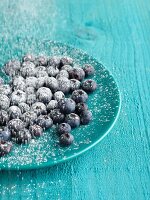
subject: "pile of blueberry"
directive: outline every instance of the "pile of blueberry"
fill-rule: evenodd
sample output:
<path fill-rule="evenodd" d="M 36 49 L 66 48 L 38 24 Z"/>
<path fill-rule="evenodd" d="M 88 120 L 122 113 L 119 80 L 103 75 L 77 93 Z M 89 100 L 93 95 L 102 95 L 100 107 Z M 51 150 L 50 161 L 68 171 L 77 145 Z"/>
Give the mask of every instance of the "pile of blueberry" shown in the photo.
<path fill-rule="evenodd" d="M 94 69 L 90 64 L 85 64 L 82 68 L 74 63 L 73 59 L 69 57 L 50 57 L 50 58 L 43 56 L 34 57 L 33 55 L 28 54 L 23 57 L 22 61 L 14 60 L 9 61 L 3 68 L 4 72 L 11 78 L 9 84 L 5 84 L 3 80 L 0 77 L 0 157 L 10 152 L 14 142 L 18 144 L 24 144 L 28 143 L 33 139 L 42 135 L 44 130 L 52 127 L 53 124 L 56 125 L 57 131 L 59 137 L 60 145 L 67 146 L 73 142 L 74 138 L 72 134 L 70 133 L 72 128 L 78 127 L 80 124 L 85 125 L 89 123 L 92 118 L 92 114 L 88 109 L 86 102 L 88 98 L 88 93 L 93 92 L 97 86 L 95 81 L 91 79 L 83 79 L 94 74 Z"/>

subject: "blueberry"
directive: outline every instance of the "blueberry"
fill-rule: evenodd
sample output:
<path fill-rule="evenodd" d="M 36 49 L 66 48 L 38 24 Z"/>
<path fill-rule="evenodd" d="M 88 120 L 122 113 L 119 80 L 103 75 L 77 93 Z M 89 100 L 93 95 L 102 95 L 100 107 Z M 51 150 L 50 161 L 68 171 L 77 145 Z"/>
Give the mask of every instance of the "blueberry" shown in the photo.
<path fill-rule="evenodd" d="M 37 101 L 36 96 L 35 94 L 29 94 L 28 96 L 27 94 L 26 103 L 30 106 L 36 102 Z"/>
<path fill-rule="evenodd" d="M 19 119 L 13 119 L 11 120 L 10 120 L 8 124 L 8 128 L 11 132 L 12 136 L 16 136 L 17 133 L 24 128 L 24 124 L 25 125 L 23 121 Z"/>
<path fill-rule="evenodd" d="M 31 86 L 32 87 L 28 87 L 27 86 L 26 91 L 27 96 L 33 94 L 35 94 L 35 88 Z"/>
<path fill-rule="evenodd" d="M 6 141 L 10 140 L 11 135 L 11 131 L 10 133 L 9 129 L 1 131 L 0 132 L 0 141 Z"/>
<path fill-rule="evenodd" d="M 34 76 L 35 74 L 35 67 L 34 63 L 33 63 L 29 61 L 26 62 L 25 61 L 22 65 L 22 68 L 20 69 L 21 75 L 25 78 L 30 76 Z"/>
<path fill-rule="evenodd" d="M 19 74 L 20 66 L 21 66 L 20 61 L 16 60 L 12 60 L 10 61 L 4 66 L 4 70 L 6 74 L 12 77 L 13 77 Z"/>
<path fill-rule="evenodd" d="M 58 108 L 58 104 L 57 100 L 52 100 L 48 103 L 47 108 L 48 113 L 49 112 L 54 109 L 57 108 Z"/>
<path fill-rule="evenodd" d="M 56 56 L 51 57 L 48 61 L 48 65 L 51 66 L 55 66 L 59 67 L 60 63 L 60 58 Z"/>
<path fill-rule="evenodd" d="M 10 99 L 5 95 L 0 95 L 0 109 L 7 110 L 9 107 L 10 103 Z"/>
<path fill-rule="evenodd" d="M 59 139 L 59 141 L 60 145 L 64 146 L 68 146 L 72 144 L 74 140 L 74 136 L 72 134 L 68 133 L 65 133 L 61 135 Z"/>
<path fill-rule="evenodd" d="M 93 92 L 95 89 L 96 91 L 97 85 L 95 81 L 91 79 L 89 79 L 85 80 L 82 84 L 82 89 L 88 93 Z"/>
<path fill-rule="evenodd" d="M 76 113 L 79 114 L 80 114 L 88 109 L 88 108 L 87 104 L 86 104 L 82 102 L 81 102 L 77 104 L 76 107 Z"/>
<path fill-rule="evenodd" d="M 41 77 L 37 78 L 38 81 L 37 82 L 36 89 L 38 89 L 44 86 L 48 77 L 44 78 L 46 77 Z"/>
<path fill-rule="evenodd" d="M 36 72 L 36 73 L 42 71 L 46 71 L 46 67 L 44 66 L 39 66 L 35 68 Z"/>
<path fill-rule="evenodd" d="M 27 126 L 32 125 L 36 122 L 37 116 L 37 114 L 36 113 L 32 111 L 27 111 L 29 112 L 25 112 L 22 116 L 23 117 L 21 117 L 24 123 L 25 123 L 25 127 L 29 127 Z"/>
<path fill-rule="evenodd" d="M 36 77 L 30 76 L 32 77 L 27 77 L 26 80 L 26 87 L 32 87 L 36 88 L 38 80 Z"/>
<path fill-rule="evenodd" d="M 38 71 L 37 73 L 36 71 L 36 76 L 37 78 L 44 77 L 48 77 L 48 73 L 45 71 Z"/>
<path fill-rule="evenodd" d="M 37 118 L 37 122 L 36 123 L 40 126 L 45 129 L 47 129 L 51 127 L 52 127 L 53 123 L 52 119 L 47 115 L 42 115 Z"/>
<path fill-rule="evenodd" d="M 73 59 L 69 57 L 65 56 L 67 57 L 62 57 L 60 61 L 60 65 L 62 66 L 65 65 L 73 65 Z"/>
<path fill-rule="evenodd" d="M 0 141 L 0 157 L 1 157 L 8 154 L 11 150 L 12 148 L 12 143 L 10 142 L 4 141 Z"/>
<path fill-rule="evenodd" d="M 29 105 L 25 103 L 20 103 L 21 104 L 18 104 L 19 109 L 20 108 L 22 114 L 29 111 L 30 109 Z"/>
<path fill-rule="evenodd" d="M 12 105 L 18 105 L 19 103 L 26 102 L 26 93 L 20 90 L 17 90 L 13 92 L 11 96 L 11 101 Z"/>
<path fill-rule="evenodd" d="M 87 110 L 85 110 L 85 111 L 81 113 L 80 117 L 81 121 L 81 124 L 85 125 L 90 123 L 89 122 L 92 120 L 92 115 L 91 111 Z"/>
<path fill-rule="evenodd" d="M 7 112 L 4 110 L 0 110 L 0 126 L 5 126 L 9 120 L 9 118 Z"/>
<path fill-rule="evenodd" d="M 71 127 L 72 128 L 78 127 L 80 124 L 80 118 L 77 114 L 73 113 L 71 113 L 67 115 L 65 119 L 65 122 L 69 124 Z"/>
<path fill-rule="evenodd" d="M 54 77 L 59 73 L 59 68 L 58 70 L 57 66 L 49 66 L 48 68 L 47 66 L 47 71 L 48 75 Z"/>
<path fill-rule="evenodd" d="M 70 79 L 76 79 L 80 81 L 82 81 L 84 79 L 85 75 L 85 73 L 83 69 L 79 67 L 74 67 L 76 68 L 71 68 L 73 69 L 69 71 L 69 75 Z"/>
<path fill-rule="evenodd" d="M 70 90 L 70 80 L 68 78 L 64 77 L 60 77 L 58 80 L 58 87 L 60 91 L 61 91 L 65 94 L 67 94 Z"/>
<path fill-rule="evenodd" d="M 21 76 L 17 76 L 19 77 L 14 77 L 13 81 L 12 86 L 14 90 L 20 90 L 24 91 L 26 87 L 25 83 L 25 79 Z"/>
<path fill-rule="evenodd" d="M 40 87 L 42 88 L 39 88 L 36 94 L 37 98 L 40 102 L 47 103 L 45 104 L 49 103 L 52 98 L 52 93 L 50 89 L 45 87 Z"/>
<path fill-rule="evenodd" d="M 23 61 L 26 62 L 28 61 L 33 62 L 35 61 L 35 56 L 31 54 L 27 54 L 23 57 Z"/>
<path fill-rule="evenodd" d="M 86 78 L 88 76 L 89 76 L 93 75 L 95 72 L 95 70 L 93 66 L 89 64 L 85 64 L 83 68 L 83 69 L 85 73 Z"/>
<path fill-rule="evenodd" d="M 57 74 L 56 79 L 60 79 L 58 78 L 63 77 L 69 78 L 69 73 L 65 70 L 59 70 L 61 71 Z"/>
<path fill-rule="evenodd" d="M 50 88 L 50 89 L 52 92 L 56 92 L 58 89 L 58 82 L 56 78 L 52 77 L 47 77 L 46 80 L 46 87 Z"/>
<path fill-rule="evenodd" d="M 41 102 L 37 102 L 32 105 L 31 110 L 37 114 L 37 115 L 46 114 L 47 113 L 46 108 L 46 106 Z"/>
<path fill-rule="evenodd" d="M 35 61 L 37 66 L 42 66 L 40 65 L 45 66 L 49 63 L 48 62 L 47 57 L 42 55 L 35 58 L 37 59 Z"/>
<path fill-rule="evenodd" d="M 31 140 L 32 138 L 30 133 L 28 129 L 24 128 L 25 129 L 20 130 L 17 134 L 16 136 L 13 140 L 18 144 L 28 144 Z"/>
<path fill-rule="evenodd" d="M 67 114 L 71 113 L 75 111 L 75 102 L 70 98 L 63 98 L 65 99 L 61 99 L 58 103 L 58 106 L 61 112 L 65 114 Z"/>
<path fill-rule="evenodd" d="M 11 94 L 11 89 L 9 85 L 7 84 L 3 84 L 5 85 L 0 85 L 0 94 L 7 95 L 7 96 Z"/>
<path fill-rule="evenodd" d="M 59 91 L 55 92 L 53 96 L 55 100 L 59 101 L 61 99 L 65 98 L 65 96 L 63 92 L 62 91 Z"/>
<path fill-rule="evenodd" d="M 71 130 L 71 126 L 69 124 L 65 123 L 61 123 L 60 125 L 59 123 L 57 130 L 59 135 L 66 133 L 69 133 Z"/>
<path fill-rule="evenodd" d="M 76 90 L 80 88 L 81 82 L 76 79 L 70 79 L 70 91 L 72 91 Z"/>
<path fill-rule="evenodd" d="M 4 80 L 0 77 L 0 85 L 3 85 L 4 84 Z"/>
<path fill-rule="evenodd" d="M 35 124 L 36 125 L 31 125 L 29 128 L 29 130 L 33 138 L 42 136 L 43 132 L 43 130 L 40 126 Z"/>
<path fill-rule="evenodd" d="M 72 71 L 72 66 L 70 65 L 65 65 L 61 67 L 61 70 L 66 70 L 68 73 L 71 69 Z"/>
<path fill-rule="evenodd" d="M 54 124 L 61 123 L 64 121 L 64 117 L 65 117 L 63 113 L 61 113 L 59 109 L 53 109 L 52 111 L 51 109 L 50 116 L 52 119 Z"/>
<path fill-rule="evenodd" d="M 8 112 L 9 120 L 19 118 L 21 117 L 21 111 L 19 107 L 15 106 L 11 106 L 10 108 L 9 106 Z"/>
<path fill-rule="evenodd" d="M 73 91 L 71 98 L 77 103 L 82 102 L 86 102 L 88 98 L 88 96 L 86 92 L 80 89 L 78 90 Z"/>

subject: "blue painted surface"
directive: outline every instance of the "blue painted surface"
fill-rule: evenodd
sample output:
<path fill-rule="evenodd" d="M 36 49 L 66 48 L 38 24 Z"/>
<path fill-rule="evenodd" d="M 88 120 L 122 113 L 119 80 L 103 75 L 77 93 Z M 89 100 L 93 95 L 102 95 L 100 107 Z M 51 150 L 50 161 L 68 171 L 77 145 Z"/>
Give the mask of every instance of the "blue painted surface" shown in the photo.
<path fill-rule="evenodd" d="M 114 128 L 108 136 L 98 145 L 83 155 L 73 160 L 63 164 L 49 168 L 39 170 L 20 172 L 0 172 L 0 199 L 4 200 L 7 199 L 31 199 L 96 200 L 118 200 L 122 199 L 129 200 L 150 200 L 150 131 L 149 121 L 150 115 L 149 99 L 150 95 L 150 31 L 150 5 L 148 0 L 137 0 L 130 1 L 92 0 L 94 1 L 85 0 L 81 1 L 77 0 L 70 1 L 64 0 L 39 0 L 35 1 L 15 0 L 17 1 L 2 0 L 0 3 L 0 45 L 4 47 L 4 51 L 0 54 L 5 54 L 20 37 L 30 40 L 34 38 L 41 40 L 48 39 L 61 41 L 82 49 L 95 57 L 105 65 L 114 75 L 120 87 L 122 98 L 122 108 L 119 120 Z"/>

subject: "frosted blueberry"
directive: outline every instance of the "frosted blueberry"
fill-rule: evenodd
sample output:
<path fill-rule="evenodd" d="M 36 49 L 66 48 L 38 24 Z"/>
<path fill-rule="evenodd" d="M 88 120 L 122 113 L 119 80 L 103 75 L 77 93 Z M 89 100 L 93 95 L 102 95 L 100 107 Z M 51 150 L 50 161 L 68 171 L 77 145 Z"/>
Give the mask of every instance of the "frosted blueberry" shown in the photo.
<path fill-rule="evenodd" d="M 49 66 L 48 68 L 47 66 L 47 71 L 48 75 L 53 77 L 57 75 L 59 72 L 59 68 L 58 70 L 57 66 Z"/>
<path fill-rule="evenodd" d="M 52 119 L 47 115 L 42 115 L 37 118 L 37 122 L 36 123 L 41 127 L 44 129 L 48 129 L 48 128 L 52 127 L 53 123 Z"/>
<path fill-rule="evenodd" d="M 38 80 L 36 77 L 34 77 L 30 76 L 32 77 L 27 77 L 26 80 L 26 87 L 32 87 L 36 88 Z"/>
<path fill-rule="evenodd" d="M 56 56 L 54 56 L 50 58 L 48 62 L 48 65 L 51 66 L 55 66 L 59 67 L 60 63 L 60 58 Z"/>
<path fill-rule="evenodd" d="M 36 72 L 42 71 L 46 71 L 46 67 L 44 66 L 37 66 L 35 69 Z"/>
<path fill-rule="evenodd" d="M 52 77 L 47 77 L 46 80 L 46 87 L 50 88 L 52 92 L 56 92 L 58 89 L 58 82 L 56 78 Z"/>
<path fill-rule="evenodd" d="M 11 132 L 12 136 L 16 136 L 17 133 L 24 128 L 24 122 L 22 120 L 18 119 L 13 119 L 9 121 L 8 126 L 8 127 Z"/>
<path fill-rule="evenodd" d="M 61 99 L 65 98 L 65 96 L 63 92 L 62 91 L 59 91 L 55 92 L 53 96 L 55 100 L 59 101 Z"/>
<path fill-rule="evenodd" d="M 6 141 L 10 140 L 11 134 L 10 130 L 6 127 L 5 126 L 4 130 L 0 131 L 0 141 L 3 141 L 1 140 Z"/>
<path fill-rule="evenodd" d="M 58 108 L 58 104 L 57 100 L 52 100 L 48 103 L 47 108 L 48 113 L 49 112 L 54 109 L 57 108 Z"/>
<path fill-rule="evenodd" d="M 25 83 L 25 79 L 21 76 L 17 76 L 19 77 L 14 77 L 12 85 L 14 90 L 20 90 L 24 91 L 26 87 Z"/>
<path fill-rule="evenodd" d="M 27 54 L 23 57 L 23 61 L 26 62 L 28 61 L 33 62 L 35 61 L 35 56 L 31 54 Z"/>
<path fill-rule="evenodd" d="M 1 94 L 0 97 L 0 109 L 7 110 L 9 107 L 10 103 L 10 99 L 5 95 Z"/>
<path fill-rule="evenodd" d="M 42 55 L 37 57 L 36 58 L 35 62 L 37 66 L 42 66 L 40 65 L 45 66 L 46 66 L 48 61 L 47 57 Z"/>
<path fill-rule="evenodd" d="M 76 90 L 80 88 L 81 82 L 76 79 L 70 79 L 70 90 L 72 91 Z"/>
<path fill-rule="evenodd" d="M 27 87 L 26 90 L 26 94 L 28 95 L 35 94 L 35 88 L 33 87 Z"/>
<path fill-rule="evenodd" d="M 42 102 L 38 102 L 34 103 L 31 107 L 31 110 L 34 112 L 38 115 L 45 114 L 47 114 L 46 107 Z"/>
<path fill-rule="evenodd" d="M 37 114 L 36 113 L 32 111 L 27 111 L 29 112 L 25 112 L 22 116 L 23 117 L 21 117 L 24 123 L 25 123 L 25 127 L 29 127 L 27 126 L 32 125 L 36 122 L 37 116 Z"/>
<path fill-rule="evenodd" d="M 79 67 L 73 67 L 75 68 L 71 68 L 73 69 L 69 71 L 69 75 L 70 79 L 76 79 L 80 81 L 82 81 L 84 79 L 85 75 L 85 73 L 83 69 Z"/>
<path fill-rule="evenodd" d="M 57 74 L 56 78 L 59 79 L 60 77 L 64 77 L 69 78 L 69 73 L 65 70 L 59 70 L 61 71 Z"/>
<path fill-rule="evenodd" d="M 4 80 L 0 77 L 0 85 L 4 84 Z"/>
<path fill-rule="evenodd" d="M 26 103 L 30 106 L 34 103 L 35 103 L 37 99 L 36 100 L 36 95 L 34 94 L 29 94 L 28 96 L 27 94 Z"/>
<path fill-rule="evenodd" d="M 12 143 L 10 142 L 4 141 L 0 141 L 0 157 L 7 155 L 11 150 L 12 148 Z"/>
<path fill-rule="evenodd" d="M 7 84 L 3 84 L 5 85 L 0 85 L 0 95 L 3 94 L 3 95 L 7 95 L 7 96 L 11 94 L 11 89 L 9 85 Z"/>
<path fill-rule="evenodd" d="M 59 90 L 66 94 L 67 93 L 70 91 L 70 80 L 68 78 L 64 77 L 60 77 L 58 80 L 58 82 Z"/>
<path fill-rule="evenodd" d="M 37 78 L 38 81 L 37 82 L 36 89 L 40 89 L 39 88 L 44 86 L 48 77 L 47 78 L 43 77 L 41 77 Z"/>
<path fill-rule="evenodd" d="M 93 75 L 95 72 L 95 70 L 93 66 L 89 64 L 85 64 L 83 68 L 83 69 L 85 73 L 86 78 L 88 76 L 89 76 Z"/>
<path fill-rule="evenodd" d="M 61 67 L 61 70 L 66 70 L 68 73 L 71 69 L 72 71 L 72 66 L 70 65 L 65 65 Z"/>
<path fill-rule="evenodd" d="M 21 111 L 19 107 L 15 106 L 11 106 L 10 108 L 9 106 L 8 112 L 9 120 L 19 118 L 21 117 Z"/>
<path fill-rule="evenodd" d="M 5 126 L 9 120 L 9 119 L 8 115 L 6 111 L 1 109 L 0 112 L 0 126 Z"/>
<path fill-rule="evenodd" d="M 20 61 L 16 60 L 12 60 L 10 61 L 4 66 L 4 70 L 6 74 L 12 77 L 18 75 L 19 74 L 20 66 L 21 66 Z"/>
<path fill-rule="evenodd" d="M 45 71 L 38 71 L 37 70 L 36 75 L 37 78 L 42 77 L 48 77 L 48 73 Z"/>
<path fill-rule="evenodd" d="M 71 97 L 76 103 L 85 102 L 87 101 L 88 97 L 87 93 L 84 91 L 80 89 L 78 90 L 73 91 L 72 95 L 71 96 Z"/>
<path fill-rule="evenodd" d="M 20 71 L 21 71 L 21 75 L 25 78 L 31 76 L 35 76 L 35 67 L 34 63 L 33 63 L 29 61 L 25 62 L 22 64 L 22 67 Z"/>
<path fill-rule="evenodd" d="M 52 98 L 52 93 L 50 89 L 45 87 L 42 87 L 38 89 L 36 95 L 38 100 L 44 103 L 49 103 Z"/>
<path fill-rule="evenodd" d="M 14 137 L 14 141 L 18 144 L 28 144 L 31 140 L 32 138 L 30 133 L 28 129 L 25 128 L 21 130 L 17 133 L 15 139 Z"/>
<path fill-rule="evenodd" d="M 73 59 L 69 57 L 65 56 L 67 57 L 62 57 L 60 61 L 60 62 L 62 66 L 65 65 L 73 65 Z"/>
<path fill-rule="evenodd" d="M 20 90 L 17 90 L 13 92 L 11 96 L 11 101 L 12 105 L 18 105 L 19 103 L 26 102 L 26 93 Z"/>
<path fill-rule="evenodd" d="M 18 106 L 20 109 L 22 114 L 29 111 L 30 109 L 29 105 L 25 103 L 19 103 Z"/>
<path fill-rule="evenodd" d="M 43 130 L 40 126 L 35 124 L 36 125 L 31 125 L 29 128 L 29 130 L 33 138 L 38 137 L 39 137 L 43 134 Z"/>

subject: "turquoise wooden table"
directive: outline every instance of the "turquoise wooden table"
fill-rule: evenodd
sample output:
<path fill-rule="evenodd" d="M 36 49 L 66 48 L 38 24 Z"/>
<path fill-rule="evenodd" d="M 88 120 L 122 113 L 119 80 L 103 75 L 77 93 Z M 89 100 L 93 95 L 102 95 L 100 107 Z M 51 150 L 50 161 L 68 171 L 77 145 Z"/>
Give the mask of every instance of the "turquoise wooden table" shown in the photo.
<path fill-rule="evenodd" d="M 150 93 L 150 4 L 149 0 L 104 0 L 82 0 L 32 0 L 28 1 L 24 0 L 0 0 L 0 45 L 1 53 L 7 53 L 1 49 L 6 48 L 8 53 L 12 45 L 14 45 L 21 38 L 27 38 L 30 42 L 34 38 L 40 40 L 58 40 L 82 49 L 92 55 L 104 64 L 113 74 L 120 88 L 122 99 L 122 107 L 119 119 L 111 132 L 95 147 L 79 157 L 66 163 L 44 169 L 29 171 L 0 171 L 0 200 L 44 200 L 110 200 L 150 200 L 150 109 L 149 103 Z"/>

